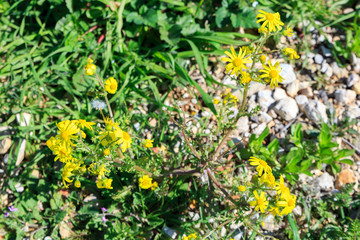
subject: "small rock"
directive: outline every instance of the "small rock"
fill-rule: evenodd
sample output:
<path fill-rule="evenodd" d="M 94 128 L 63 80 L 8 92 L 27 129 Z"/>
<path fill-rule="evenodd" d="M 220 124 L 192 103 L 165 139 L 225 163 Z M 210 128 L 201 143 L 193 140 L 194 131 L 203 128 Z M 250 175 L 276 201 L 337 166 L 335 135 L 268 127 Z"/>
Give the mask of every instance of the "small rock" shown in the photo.
<path fill-rule="evenodd" d="M 277 114 L 284 119 L 284 120 L 289 121 L 295 118 L 297 115 L 299 111 L 299 109 L 296 102 L 293 98 L 288 97 L 283 99 L 282 99 L 275 105 L 274 109 Z"/>
<path fill-rule="evenodd" d="M 284 79 L 282 83 L 283 84 L 289 84 L 295 81 L 296 80 L 296 76 L 293 68 L 292 65 L 285 63 L 280 63 L 281 70 L 280 74 Z"/>
<path fill-rule="evenodd" d="M 240 118 L 239 119 L 236 125 L 237 129 L 239 133 L 244 133 L 249 132 L 250 128 L 249 130 L 249 120 L 248 116 L 244 116 Z"/>
<path fill-rule="evenodd" d="M 294 215 L 299 217 L 302 216 L 302 209 L 299 205 L 295 205 L 297 206 L 293 209 L 293 213 L 296 214 Z"/>
<path fill-rule="evenodd" d="M 321 190 L 328 191 L 332 191 L 330 190 L 334 189 L 334 182 L 332 177 L 326 172 L 321 175 L 321 176 L 316 179 L 316 184 L 317 182 Z"/>
<path fill-rule="evenodd" d="M 221 228 L 220 235 L 221 237 L 225 237 L 227 232 L 226 228 L 224 226 Z"/>
<path fill-rule="evenodd" d="M 263 223 L 262 228 L 267 231 L 271 231 L 272 232 L 279 229 L 280 228 L 278 224 L 275 223 L 275 220 L 273 215 L 271 214 L 268 215 L 263 218 Z"/>
<path fill-rule="evenodd" d="M 359 75 L 354 73 L 352 73 L 347 79 L 347 87 L 351 87 L 356 83 L 359 81 Z"/>
<path fill-rule="evenodd" d="M 328 57 L 332 57 L 332 55 L 331 51 L 327 48 L 325 46 L 321 45 L 321 49 L 323 54 L 323 56 Z"/>
<path fill-rule="evenodd" d="M 86 202 L 97 201 L 97 197 L 93 194 L 89 194 L 91 195 L 86 196 L 83 201 L 86 203 Z"/>
<path fill-rule="evenodd" d="M 356 82 L 352 87 L 352 88 L 355 92 L 356 94 L 360 94 L 360 81 Z"/>
<path fill-rule="evenodd" d="M 177 232 L 173 229 L 166 226 L 164 226 L 163 230 L 167 236 L 168 235 L 171 239 L 175 239 L 177 235 Z"/>
<path fill-rule="evenodd" d="M 149 125 L 152 127 L 156 127 L 157 123 L 157 119 L 154 118 L 149 121 Z"/>
<path fill-rule="evenodd" d="M 340 104 L 349 104 L 355 100 L 356 98 L 356 92 L 352 90 L 351 90 L 340 89 L 336 90 L 334 94 L 335 94 L 335 98 L 339 105 Z"/>
<path fill-rule="evenodd" d="M 273 118 L 265 112 L 261 112 L 259 116 L 258 115 L 258 119 L 260 122 L 264 122 L 267 123 L 273 120 Z"/>
<path fill-rule="evenodd" d="M 348 169 L 344 169 L 338 174 L 336 178 L 335 185 L 336 189 L 341 190 L 343 186 L 345 186 L 347 184 L 354 183 L 356 182 L 356 178 L 355 177 L 354 172 Z"/>
<path fill-rule="evenodd" d="M 5 154 L 3 158 L 3 161 L 6 165 L 8 163 L 9 155 L 10 154 Z"/>
<path fill-rule="evenodd" d="M 333 62 L 332 64 L 331 62 L 331 67 L 333 71 L 333 74 L 339 78 L 343 77 L 342 76 L 342 71 L 338 65 L 337 62 Z"/>
<path fill-rule="evenodd" d="M 20 193 L 24 191 L 24 187 L 21 183 L 17 183 L 15 186 L 16 191 Z"/>
<path fill-rule="evenodd" d="M 264 121 L 263 123 L 262 123 L 256 127 L 253 131 L 253 134 L 257 135 L 257 136 L 261 134 L 265 129 L 267 125 L 266 124 Z"/>
<path fill-rule="evenodd" d="M 320 35 L 318 39 L 317 38 L 318 43 L 321 43 L 325 41 L 325 36 L 324 35 Z"/>
<path fill-rule="evenodd" d="M 309 98 L 312 98 L 313 96 L 313 92 L 311 87 L 306 87 L 308 88 L 301 89 L 299 93 L 302 95 L 304 95 Z"/>
<path fill-rule="evenodd" d="M 68 239 L 72 237 L 72 231 L 69 226 L 68 224 L 63 221 L 59 225 L 59 232 L 62 239 Z"/>
<path fill-rule="evenodd" d="M 360 117 L 360 107 L 355 106 L 351 106 L 351 108 L 350 106 L 346 112 L 346 117 L 349 117 L 351 119 L 355 119 Z"/>
<path fill-rule="evenodd" d="M 7 153 L 11 146 L 12 141 L 11 140 L 10 138 L 5 138 L 1 140 L 0 143 L 0 154 L 4 154 Z"/>
<path fill-rule="evenodd" d="M 284 89 L 280 88 L 275 88 L 273 95 L 273 98 L 277 101 L 279 100 L 287 97 L 286 91 Z"/>
<path fill-rule="evenodd" d="M 252 81 L 250 84 L 248 92 L 248 96 L 251 96 L 262 90 L 264 90 L 266 87 L 266 85 L 261 83 Z"/>
<path fill-rule="evenodd" d="M 286 90 L 287 94 L 291 97 L 295 97 L 300 89 L 300 83 L 299 81 L 295 81 L 291 83 L 287 86 Z"/>
<path fill-rule="evenodd" d="M 276 112 L 272 109 L 268 111 L 268 115 L 274 119 L 278 117 L 277 116 Z"/>
<path fill-rule="evenodd" d="M 270 90 L 263 90 L 258 92 L 258 97 L 257 101 L 262 108 L 266 111 L 267 111 L 268 107 L 275 102 L 271 95 L 272 95 L 272 91 Z"/>
<path fill-rule="evenodd" d="M 317 100 L 312 100 L 307 104 L 304 105 L 306 106 L 301 107 L 306 116 L 313 122 L 316 123 L 323 121 L 326 123 L 328 122 L 328 118 L 326 112 L 326 107 L 324 104 Z"/>
<path fill-rule="evenodd" d="M 304 111 L 304 108 L 309 102 L 308 98 L 304 95 L 299 95 L 295 97 L 295 99 L 301 111 Z"/>
<path fill-rule="evenodd" d="M 328 63 L 324 61 L 321 65 L 321 70 L 320 68 L 321 73 L 325 73 L 327 71 L 330 66 Z"/>
<path fill-rule="evenodd" d="M 324 59 L 322 55 L 318 54 L 316 54 L 314 58 L 315 63 L 320 64 L 318 65 L 322 64 L 322 63 Z"/>

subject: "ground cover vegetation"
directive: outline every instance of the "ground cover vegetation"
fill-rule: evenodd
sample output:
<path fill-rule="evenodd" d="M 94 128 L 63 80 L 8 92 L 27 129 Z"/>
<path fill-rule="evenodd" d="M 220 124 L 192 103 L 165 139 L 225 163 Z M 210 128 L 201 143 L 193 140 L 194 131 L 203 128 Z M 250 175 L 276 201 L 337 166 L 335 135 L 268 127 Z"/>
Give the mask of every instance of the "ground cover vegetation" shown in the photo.
<path fill-rule="evenodd" d="M 294 109 L 301 108 L 306 119 L 275 106 L 276 113 L 287 123 L 279 131 L 280 122 L 270 121 L 261 128 L 251 127 L 253 131 L 246 134 L 239 133 L 245 119 L 257 120 L 269 114 L 268 107 L 278 103 L 263 104 L 269 99 L 258 96 L 260 104 L 254 104 L 254 88 L 267 88 L 273 91 L 287 85 L 287 94 L 291 96 L 289 75 L 284 75 L 285 67 L 293 66 L 299 73 L 305 73 L 319 91 L 327 91 L 326 85 L 334 85 L 344 77 L 333 79 L 327 76 L 326 61 L 322 61 L 321 69 L 311 69 L 313 59 L 306 56 L 314 51 L 313 36 L 324 32 L 323 46 L 341 68 L 354 70 L 354 79 L 359 72 L 359 22 L 360 8 L 355 1 L 274 1 L 270 0 L 256 1 L 179 1 L 173 0 L 151 1 L 107 1 L 58 1 L 5 1 L 0 2 L 0 43 L 1 61 L 0 120 L 1 196 L 0 237 L 6 239 L 302 239 L 357 239 L 360 231 L 360 199 L 356 166 L 360 165 L 359 151 L 355 140 L 359 136 L 357 120 L 360 114 L 343 118 L 332 108 L 321 110 L 318 104 L 303 103 L 297 97 Z M 348 105 L 356 100 L 346 95 L 350 90 L 340 89 L 334 95 L 337 103 Z M 336 38 L 328 34 L 328 28 L 345 37 Z M 346 86 L 356 91 L 356 79 Z M 330 176 L 336 176 L 336 190 Z M 332 185 L 329 189 L 324 181 L 330 179 Z M 298 88 L 301 96 L 311 96 Z M 340 90 L 346 91 L 343 100 Z"/>

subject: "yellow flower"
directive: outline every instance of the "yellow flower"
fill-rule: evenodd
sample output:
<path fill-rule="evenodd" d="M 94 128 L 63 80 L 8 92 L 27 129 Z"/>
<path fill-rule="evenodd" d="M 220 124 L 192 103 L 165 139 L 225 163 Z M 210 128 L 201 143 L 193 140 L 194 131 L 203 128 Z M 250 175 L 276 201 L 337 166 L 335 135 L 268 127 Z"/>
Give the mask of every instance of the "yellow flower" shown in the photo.
<path fill-rule="evenodd" d="M 237 55 L 235 50 L 232 45 L 231 47 L 231 53 L 227 51 L 225 51 L 225 54 L 230 57 L 229 58 L 225 58 L 227 57 L 220 59 L 223 61 L 228 62 L 230 63 L 226 65 L 226 72 L 230 72 L 232 70 L 231 74 L 233 74 L 235 73 L 237 77 L 243 70 L 244 69 L 248 69 L 248 67 L 244 64 L 249 63 L 253 62 L 252 61 L 250 58 L 250 56 L 246 58 L 245 57 L 246 53 L 240 47 L 239 54 Z"/>
<path fill-rule="evenodd" d="M 196 233 L 193 233 L 188 236 L 184 235 L 182 238 L 182 240 L 193 240 L 197 238 L 197 237 Z"/>
<path fill-rule="evenodd" d="M 243 46 L 242 49 L 245 53 L 245 55 L 248 55 L 252 53 L 253 51 L 253 49 L 248 46 Z"/>
<path fill-rule="evenodd" d="M 260 27 L 258 30 L 258 31 L 260 34 L 263 33 L 268 33 L 268 29 L 265 27 Z"/>
<path fill-rule="evenodd" d="M 121 140 L 121 148 L 123 152 L 127 151 L 125 150 L 131 147 L 132 140 L 130 136 L 127 132 L 123 131 L 123 136 Z"/>
<path fill-rule="evenodd" d="M 215 105 L 219 103 L 221 101 L 217 98 L 214 98 L 213 100 L 213 104 L 215 104 Z"/>
<path fill-rule="evenodd" d="M 148 178 L 150 177 L 147 175 L 145 175 L 140 178 L 139 179 L 139 186 L 143 189 L 148 189 L 152 187 L 152 178 Z"/>
<path fill-rule="evenodd" d="M 74 184 L 76 186 L 74 187 L 80 188 L 81 186 L 81 182 L 78 180 L 76 180 Z"/>
<path fill-rule="evenodd" d="M 74 180 L 69 178 L 72 176 L 72 171 L 78 170 L 80 168 L 80 164 L 78 163 L 71 162 L 67 162 L 64 167 L 62 175 L 63 183 L 66 188 L 68 188 L 68 184 L 67 186 L 66 182 L 74 182 L 72 181 Z"/>
<path fill-rule="evenodd" d="M 241 73 L 241 77 L 240 79 L 241 83 L 246 84 L 246 83 L 250 83 L 252 79 L 251 80 L 251 75 L 247 72 L 243 72 Z"/>
<path fill-rule="evenodd" d="M 111 171 L 107 169 L 106 169 L 104 164 L 101 164 L 101 165 L 98 171 L 98 178 L 105 178 L 105 172 L 109 173 Z"/>
<path fill-rule="evenodd" d="M 54 151 L 54 147 L 58 145 L 59 143 L 59 141 L 54 137 L 52 137 L 46 141 L 46 144 L 50 150 Z"/>
<path fill-rule="evenodd" d="M 265 64 L 267 57 L 266 55 L 261 55 L 260 58 L 261 63 L 264 64 Z"/>
<path fill-rule="evenodd" d="M 273 188 L 275 187 L 276 183 L 275 178 L 271 172 L 270 173 L 266 173 L 266 172 L 261 176 L 260 181 L 263 185 L 264 182 L 268 187 Z"/>
<path fill-rule="evenodd" d="M 270 86 L 272 89 L 275 85 L 276 87 L 278 86 L 278 82 L 281 82 L 285 79 L 280 75 L 281 69 L 279 65 L 279 62 L 276 62 L 275 65 L 272 65 L 270 61 L 268 61 L 268 66 L 264 65 L 262 66 L 266 69 L 262 69 L 259 71 L 265 73 L 260 76 L 262 78 L 269 78 L 271 82 L 270 85 Z"/>
<path fill-rule="evenodd" d="M 241 193 L 242 192 L 246 191 L 246 186 L 242 185 L 238 187 L 238 189 Z"/>
<path fill-rule="evenodd" d="M 92 125 L 95 125 L 95 123 L 91 122 L 87 122 L 86 120 L 80 119 L 78 121 L 77 119 L 78 125 L 81 129 L 88 128 L 89 130 L 93 130 Z"/>
<path fill-rule="evenodd" d="M 294 59 L 298 59 L 300 58 L 296 51 L 294 49 L 290 48 L 285 48 L 284 50 L 284 54 L 289 56 L 290 61 L 291 60 Z"/>
<path fill-rule="evenodd" d="M 55 147 L 54 145 L 53 152 L 56 156 L 54 160 L 55 161 L 59 160 L 58 159 L 62 162 L 67 162 L 71 161 L 73 157 L 72 156 L 72 149 L 70 145 L 65 142 L 59 142 Z"/>
<path fill-rule="evenodd" d="M 259 174 L 257 175 L 261 176 L 263 173 L 264 172 L 268 173 L 272 173 L 272 170 L 264 160 L 258 158 L 252 157 L 250 157 L 249 162 L 250 160 L 250 165 L 255 166 L 257 166 L 256 170 L 257 170 Z"/>
<path fill-rule="evenodd" d="M 284 208 L 281 212 L 281 215 L 286 215 L 292 212 L 296 205 L 296 196 L 290 194 L 290 191 L 287 187 L 286 193 L 281 196 L 281 200 L 277 202 L 277 206 L 279 207 L 283 207 Z"/>
<path fill-rule="evenodd" d="M 158 188 L 158 183 L 157 182 L 153 182 L 151 188 L 151 190 L 156 190 L 154 189 Z"/>
<path fill-rule="evenodd" d="M 286 31 L 285 29 L 282 33 L 284 36 L 291 37 L 294 35 L 293 29 L 288 26 L 287 25 Z"/>
<path fill-rule="evenodd" d="M 97 182 L 97 186 L 100 190 L 100 188 L 113 189 L 113 187 L 111 186 L 113 179 L 110 179 L 105 177 L 103 178 L 98 178 Z"/>
<path fill-rule="evenodd" d="M 266 11 L 260 10 L 259 11 L 260 13 L 255 17 L 260 19 L 256 21 L 258 22 L 256 23 L 263 22 L 262 26 L 260 27 L 264 28 L 267 27 L 270 32 L 276 32 L 276 28 L 279 30 L 283 29 L 282 28 L 281 26 L 285 24 L 280 20 L 280 14 L 278 13 L 273 13 L 275 14 L 264 12 Z"/>
<path fill-rule="evenodd" d="M 155 140 L 145 139 L 142 144 L 145 149 L 150 148 L 154 147 L 153 146 L 153 141 Z"/>
<path fill-rule="evenodd" d="M 280 181 L 275 183 L 275 190 L 276 190 L 278 195 L 285 194 L 288 188 L 285 185 L 283 176 L 280 176 Z"/>
<path fill-rule="evenodd" d="M 250 206 L 257 206 L 255 207 L 255 211 L 256 211 L 260 210 L 263 214 L 268 206 L 269 202 L 267 200 L 266 202 L 265 192 L 261 192 L 259 197 L 257 191 L 254 191 L 254 196 L 256 200 L 254 201 L 250 201 Z"/>
<path fill-rule="evenodd" d="M 59 130 L 58 133 L 57 137 L 63 141 L 71 144 L 71 140 L 74 139 L 75 139 L 79 136 L 75 135 L 81 130 L 77 127 L 76 121 L 75 121 L 66 120 L 56 124 Z"/>
<path fill-rule="evenodd" d="M 118 84 L 116 80 L 112 77 L 108 78 L 105 82 L 105 89 L 108 93 L 113 94 L 115 94 L 116 90 L 117 90 Z"/>
<path fill-rule="evenodd" d="M 107 156 L 110 154 L 110 150 L 109 149 L 105 149 L 103 152 L 104 155 Z"/>
<path fill-rule="evenodd" d="M 280 210 L 279 207 L 270 207 L 269 212 L 271 214 L 274 216 L 278 215 L 281 216 L 283 215 L 280 214 Z"/>
<path fill-rule="evenodd" d="M 90 76 L 95 74 L 96 72 L 96 65 L 91 63 L 93 62 L 93 60 L 89 58 L 87 60 L 87 64 L 85 66 L 85 74 Z"/>

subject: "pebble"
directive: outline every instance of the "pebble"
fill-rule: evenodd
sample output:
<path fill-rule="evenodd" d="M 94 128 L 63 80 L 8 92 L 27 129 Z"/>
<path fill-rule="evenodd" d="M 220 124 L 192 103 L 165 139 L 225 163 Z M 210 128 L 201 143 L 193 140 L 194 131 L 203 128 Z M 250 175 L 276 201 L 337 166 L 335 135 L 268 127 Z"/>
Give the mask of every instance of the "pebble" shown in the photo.
<path fill-rule="evenodd" d="M 306 87 L 308 88 L 301 89 L 299 93 L 302 95 L 306 95 L 304 96 L 311 98 L 313 97 L 313 91 L 311 87 Z"/>
<path fill-rule="evenodd" d="M 323 56 L 328 57 L 332 57 L 332 55 L 331 51 L 327 48 L 325 46 L 321 45 L 321 49 L 323 54 Z"/>
<path fill-rule="evenodd" d="M 326 172 L 321 175 L 321 176 L 316 179 L 315 184 L 317 183 L 319 186 L 321 190 L 328 191 L 332 191 L 330 190 L 334 189 L 334 183 L 333 179 L 329 173 Z"/>
<path fill-rule="evenodd" d="M 360 117 L 360 107 L 356 106 L 350 106 L 346 112 L 346 116 L 350 118 L 351 119 L 355 119 Z"/>
<path fill-rule="evenodd" d="M 347 79 L 347 87 L 351 87 L 356 83 L 359 81 L 359 75 L 354 73 L 352 73 Z"/>
<path fill-rule="evenodd" d="M 295 99 L 301 111 L 305 111 L 304 110 L 305 105 L 309 103 L 309 102 L 308 98 L 304 95 L 299 95 L 295 97 Z"/>
<path fill-rule="evenodd" d="M 250 128 L 249 130 L 249 118 L 248 116 L 244 116 L 240 118 L 239 119 L 236 125 L 237 129 L 238 132 L 240 133 L 244 133 L 249 132 Z"/>
<path fill-rule="evenodd" d="M 296 102 L 293 98 L 288 97 L 278 101 L 274 108 L 275 112 L 282 118 L 287 121 L 289 121 L 295 118 L 297 115 L 299 111 L 299 109 Z"/>
<path fill-rule="evenodd" d="M 300 83 L 299 81 L 295 81 L 293 82 L 287 86 L 286 90 L 287 94 L 291 97 L 295 97 L 300 89 Z"/>
<path fill-rule="evenodd" d="M 293 210 L 294 215 L 299 217 L 302 216 L 302 208 L 298 205 L 296 205 L 296 206 Z"/>
<path fill-rule="evenodd" d="M 314 58 L 315 63 L 320 65 L 320 63 L 321 65 L 324 59 L 322 55 L 318 54 L 316 54 Z"/>
<path fill-rule="evenodd" d="M 264 131 L 267 125 L 264 121 L 263 123 L 262 123 L 255 128 L 252 133 L 258 136 L 259 135 Z"/>
<path fill-rule="evenodd" d="M 355 177 L 354 172 L 348 169 L 344 169 L 339 173 L 337 174 L 335 184 L 336 189 L 341 190 L 343 186 L 345 186 L 347 184 L 354 183 L 356 182 L 356 178 Z"/>
<path fill-rule="evenodd" d="M 262 226 L 263 229 L 267 231 L 271 231 L 271 232 L 279 229 L 280 227 L 279 225 L 275 223 L 274 215 L 270 214 L 266 216 L 262 220 L 264 224 Z"/>
<path fill-rule="evenodd" d="M 25 137 L 24 139 L 19 140 L 20 144 L 20 147 L 17 153 L 17 159 L 15 165 L 18 166 L 20 165 L 23 160 L 25 156 L 26 141 Z M 22 126 L 29 126 L 32 115 L 28 113 L 22 113 L 22 119 L 20 113 L 19 113 L 17 114 L 16 115 L 16 119 L 19 125 Z M 31 131 L 30 136 L 32 133 Z"/>
<path fill-rule="evenodd" d="M 282 83 L 283 84 L 289 84 L 295 81 L 296 80 L 296 76 L 293 68 L 292 65 L 285 63 L 280 63 L 280 66 L 282 70 L 280 73 L 280 74 L 284 79 Z"/>
<path fill-rule="evenodd" d="M 258 119 L 260 122 L 264 122 L 267 123 L 273 120 L 273 119 L 270 115 L 265 112 L 261 112 L 259 116 L 258 115 Z"/>
<path fill-rule="evenodd" d="M 360 94 L 360 81 L 356 82 L 352 87 L 352 90 L 354 90 L 356 94 Z"/>
<path fill-rule="evenodd" d="M 331 65 L 332 71 L 333 69 L 333 74 L 339 78 L 342 77 L 342 71 L 338 65 L 337 62 L 332 62 Z"/>
<path fill-rule="evenodd" d="M 18 193 L 20 193 L 24 191 L 24 187 L 21 183 L 17 183 L 16 185 L 15 183 L 15 188 Z"/>
<path fill-rule="evenodd" d="M 5 138 L 1 140 L 0 141 L 0 154 L 3 154 L 7 153 L 11 146 L 11 144 L 12 142 L 10 138 Z"/>
<path fill-rule="evenodd" d="M 261 83 L 252 81 L 250 84 L 248 92 L 248 96 L 251 96 L 262 90 L 264 90 L 266 87 L 266 85 Z"/>
<path fill-rule="evenodd" d="M 318 100 L 311 100 L 306 104 L 304 104 L 301 108 L 302 110 L 305 114 L 312 122 L 317 123 L 323 121 L 326 123 L 328 122 L 328 118 L 326 112 L 326 106 Z"/>
<path fill-rule="evenodd" d="M 286 91 L 284 89 L 280 88 L 275 88 L 274 92 L 273 93 L 273 98 L 277 101 L 279 100 L 287 97 Z"/>
<path fill-rule="evenodd" d="M 257 101 L 259 104 L 264 110 L 266 112 L 269 106 L 275 102 L 275 101 L 272 97 L 272 91 L 270 90 L 263 90 L 258 92 L 258 96 Z"/>
<path fill-rule="evenodd" d="M 339 105 L 340 104 L 349 104 L 354 101 L 355 101 L 356 97 L 356 92 L 352 90 L 339 89 L 337 90 L 336 90 L 334 94 L 335 94 L 335 98 Z"/>

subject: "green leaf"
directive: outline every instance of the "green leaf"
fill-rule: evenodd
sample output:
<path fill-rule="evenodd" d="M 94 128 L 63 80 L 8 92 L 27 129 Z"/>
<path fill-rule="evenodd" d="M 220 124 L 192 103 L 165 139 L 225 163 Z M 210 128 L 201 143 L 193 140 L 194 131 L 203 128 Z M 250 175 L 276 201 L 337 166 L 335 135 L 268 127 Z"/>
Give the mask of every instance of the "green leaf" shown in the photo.
<path fill-rule="evenodd" d="M 293 218 L 293 214 L 291 213 L 287 215 L 287 218 L 290 226 L 292 230 L 293 236 L 294 238 L 292 239 L 297 240 L 301 240 L 298 229 L 296 223 Z"/>
<path fill-rule="evenodd" d="M 218 9 L 215 14 L 215 22 L 217 26 L 217 27 L 221 28 L 221 27 L 225 26 L 226 23 L 225 20 L 228 16 L 228 10 L 224 7 L 222 7 Z"/>
<path fill-rule="evenodd" d="M 338 161 L 341 163 L 350 164 L 348 165 L 353 165 L 354 162 L 350 159 L 345 159 Z"/>

